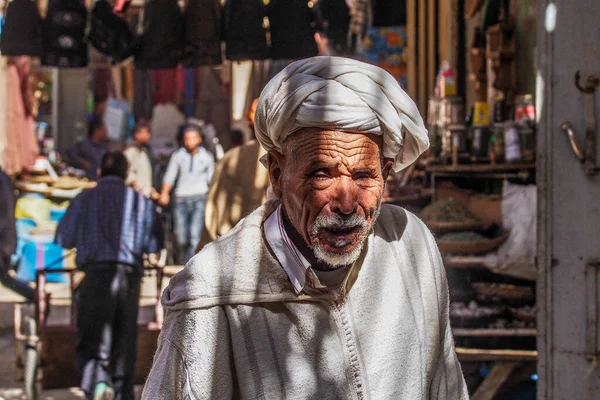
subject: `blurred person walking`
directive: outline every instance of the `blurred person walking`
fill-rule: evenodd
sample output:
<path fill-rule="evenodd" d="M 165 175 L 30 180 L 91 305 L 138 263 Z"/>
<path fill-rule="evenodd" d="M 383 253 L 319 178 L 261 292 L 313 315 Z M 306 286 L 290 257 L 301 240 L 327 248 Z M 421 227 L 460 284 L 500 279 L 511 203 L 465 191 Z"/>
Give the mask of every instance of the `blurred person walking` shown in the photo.
<path fill-rule="evenodd" d="M 254 99 L 247 114 L 248 123 L 251 129 L 253 139 L 247 143 L 229 150 L 217 164 L 207 197 L 205 219 L 200 242 L 196 250 L 198 252 L 207 244 L 215 240 L 229 231 L 241 220 L 265 202 L 267 198 L 267 190 L 270 184 L 267 170 L 259 161 L 266 153 L 254 136 L 254 116 L 258 99 Z"/>
<path fill-rule="evenodd" d="M 97 180 L 98 176 L 98 169 L 100 168 L 102 157 L 109 149 L 106 143 L 108 136 L 107 128 L 102 120 L 96 119 L 90 122 L 88 130 L 88 138 L 71 146 L 66 152 L 67 157 L 71 165 L 84 170 L 88 179 Z"/>
<path fill-rule="evenodd" d="M 195 246 L 199 242 L 204 220 L 204 212 L 209 185 L 214 171 L 214 157 L 205 149 L 201 147 L 202 139 L 200 128 L 194 125 L 187 125 L 183 132 L 184 147 L 175 151 L 171 157 L 164 176 L 159 201 L 160 205 L 167 206 L 171 201 L 171 192 L 173 192 L 174 229 L 178 249 L 177 260 L 178 264 L 185 264 L 194 254 Z"/>
<path fill-rule="evenodd" d="M 155 158 L 152 150 L 149 144 L 151 137 L 151 133 L 149 125 L 145 123 L 140 123 L 133 128 L 133 134 L 134 144 L 125 150 L 124 154 L 128 161 L 129 166 L 126 184 L 131 186 L 145 196 L 157 199 L 158 195 L 153 185 L 154 181 L 154 172 Z"/>
<path fill-rule="evenodd" d="M 140 293 L 140 285 L 143 274 L 143 254 L 159 252 L 163 247 L 163 229 L 152 201 L 124 184 L 127 173 L 127 160 L 121 152 L 108 152 L 102 157 L 100 179 L 97 187 L 83 192 L 72 201 L 56 232 L 55 242 L 63 248 L 77 248 L 77 267 L 86 274 L 76 292 L 78 340 L 77 347 L 77 362 L 82 375 L 81 388 L 89 399 L 134 399 L 134 388 L 133 384 L 136 356 L 138 306 Z"/>
<path fill-rule="evenodd" d="M 16 201 L 13 188 L 12 180 L 5 172 L 0 169 L 0 268 L 0 283 L 9 289 L 22 296 L 32 302 L 35 298 L 35 290 L 26 283 L 15 278 L 9 274 L 11 263 L 10 257 L 15 253 L 17 244 L 17 236 L 15 220 L 15 209 Z"/>

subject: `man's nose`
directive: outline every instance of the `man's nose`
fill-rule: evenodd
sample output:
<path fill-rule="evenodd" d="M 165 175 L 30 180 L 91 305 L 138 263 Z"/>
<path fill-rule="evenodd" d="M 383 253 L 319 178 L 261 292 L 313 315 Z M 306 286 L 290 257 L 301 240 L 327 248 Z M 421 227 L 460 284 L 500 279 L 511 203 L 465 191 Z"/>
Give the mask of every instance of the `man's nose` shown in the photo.
<path fill-rule="evenodd" d="M 357 197 L 356 186 L 352 180 L 342 178 L 334 188 L 334 200 L 332 206 L 332 211 L 338 214 L 345 215 L 349 215 L 355 213 L 357 209 Z"/>

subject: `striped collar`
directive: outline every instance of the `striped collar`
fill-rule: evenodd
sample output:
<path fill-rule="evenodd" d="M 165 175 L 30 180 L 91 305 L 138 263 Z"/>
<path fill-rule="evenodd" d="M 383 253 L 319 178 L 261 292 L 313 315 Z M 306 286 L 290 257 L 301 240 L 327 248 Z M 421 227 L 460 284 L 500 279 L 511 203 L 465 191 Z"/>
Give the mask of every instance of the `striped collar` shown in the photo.
<path fill-rule="evenodd" d="M 264 224 L 265 237 L 269 245 L 273 251 L 277 259 L 284 269 L 293 287 L 296 294 L 300 294 L 303 290 L 308 282 L 311 287 L 320 291 L 328 291 L 327 287 L 322 285 L 307 259 L 301 253 L 289 237 L 285 230 L 283 222 L 282 208 L 281 203 L 277 208 L 266 220 Z"/>

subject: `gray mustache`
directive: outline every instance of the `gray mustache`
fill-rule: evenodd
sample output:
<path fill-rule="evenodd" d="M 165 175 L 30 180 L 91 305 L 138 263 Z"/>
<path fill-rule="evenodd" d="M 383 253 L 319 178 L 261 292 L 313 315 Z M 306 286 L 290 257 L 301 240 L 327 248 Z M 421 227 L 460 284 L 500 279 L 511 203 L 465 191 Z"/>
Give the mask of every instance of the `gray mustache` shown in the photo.
<path fill-rule="evenodd" d="M 366 219 L 358 214 L 354 214 L 348 217 L 343 217 L 334 214 L 329 216 L 319 215 L 315 220 L 313 227 L 313 234 L 317 235 L 320 230 L 325 229 L 344 229 L 360 227 L 360 228 L 364 229 L 368 228 L 368 223 Z"/>

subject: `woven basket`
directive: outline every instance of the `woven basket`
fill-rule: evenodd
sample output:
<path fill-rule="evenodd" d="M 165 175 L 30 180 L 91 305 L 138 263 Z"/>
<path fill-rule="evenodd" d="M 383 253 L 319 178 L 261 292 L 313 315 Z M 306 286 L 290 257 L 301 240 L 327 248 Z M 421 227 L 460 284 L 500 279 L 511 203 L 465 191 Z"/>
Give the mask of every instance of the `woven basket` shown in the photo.
<path fill-rule="evenodd" d="M 519 286 L 508 284 L 503 284 L 483 282 L 475 282 L 471 285 L 479 298 L 486 298 L 504 300 L 511 302 L 533 302 L 535 299 L 535 294 L 533 288 L 528 286 Z"/>
<path fill-rule="evenodd" d="M 483 225 L 480 221 L 468 220 L 457 222 L 436 221 L 428 220 L 424 220 L 425 224 L 432 230 L 438 232 L 470 231 L 479 231 L 483 229 Z"/>
<path fill-rule="evenodd" d="M 510 232 L 504 229 L 498 237 L 486 240 L 481 240 L 472 242 L 464 241 L 451 241 L 438 239 L 437 242 L 440 252 L 454 254 L 478 254 L 490 252 L 498 248 L 501 244 L 505 242 L 508 237 Z"/>

